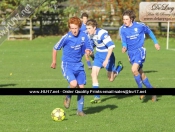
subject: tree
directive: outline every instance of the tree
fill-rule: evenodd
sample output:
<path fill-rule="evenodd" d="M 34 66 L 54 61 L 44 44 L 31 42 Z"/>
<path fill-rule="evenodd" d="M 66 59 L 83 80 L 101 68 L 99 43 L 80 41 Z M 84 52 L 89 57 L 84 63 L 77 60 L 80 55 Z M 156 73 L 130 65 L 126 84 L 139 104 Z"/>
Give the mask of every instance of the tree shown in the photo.
<path fill-rule="evenodd" d="M 20 2 L 20 0 L 7 0 L 9 1 L 5 0 L 2 0 L 0 3 L 0 23 L 8 17 L 18 6 Z"/>

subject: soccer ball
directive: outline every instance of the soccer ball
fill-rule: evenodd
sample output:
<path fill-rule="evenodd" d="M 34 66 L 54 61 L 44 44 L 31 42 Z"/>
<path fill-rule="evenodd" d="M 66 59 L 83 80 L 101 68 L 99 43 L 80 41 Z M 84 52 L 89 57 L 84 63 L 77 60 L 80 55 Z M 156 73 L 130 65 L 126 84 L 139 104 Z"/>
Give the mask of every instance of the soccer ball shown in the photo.
<path fill-rule="evenodd" d="M 51 112 L 51 116 L 54 121 L 61 121 L 65 119 L 65 113 L 63 109 L 59 108 L 56 108 Z"/>

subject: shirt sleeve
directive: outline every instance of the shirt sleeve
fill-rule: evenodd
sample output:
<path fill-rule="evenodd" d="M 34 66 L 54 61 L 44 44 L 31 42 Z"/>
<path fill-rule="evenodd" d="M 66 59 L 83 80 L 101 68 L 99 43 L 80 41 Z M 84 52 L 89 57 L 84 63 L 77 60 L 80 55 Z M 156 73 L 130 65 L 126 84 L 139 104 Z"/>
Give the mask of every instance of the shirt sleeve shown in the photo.
<path fill-rule="evenodd" d="M 122 47 L 126 47 L 127 49 L 126 38 L 123 31 L 122 32 L 122 27 L 120 27 L 119 30 L 119 35 L 121 39 L 122 45 Z"/>
<path fill-rule="evenodd" d="M 83 46 L 82 47 L 82 52 L 81 50 L 82 53 L 80 54 L 84 55 L 85 54 L 85 50 L 88 49 L 92 51 L 93 51 L 93 47 L 92 42 L 88 36 L 87 35 L 86 33 L 85 38 L 85 42 Z"/>
<path fill-rule="evenodd" d="M 153 44 L 158 44 L 158 42 L 153 32 L 151 30 L 149 34 L 149 35 L 153 41 L 155 43 Z"/>
<path fill-rule="evenodd" d="M 105 45 L 106 46 L 109 48 L 114 48 L 115 47 L 114 43 L 111 38 L 107 32 L 106 32 L 101 35 L 101 39 Z"/>
<path fill-rule="evenodd" d="M 153 40 L 154 44 L 157 44 L 158 42 L 154 34 L 150 28 L 148 26 L 144 25 L 144 32 L 148 34 L 151 38 Z"/>
<path fill-rule="evenodd" d="M 59 50 L 63 47 L 66 42 L 66 37 L 67 39 L 68 34 L 65 35 L 55 44 L 53 48 L 56 50 Z"/>

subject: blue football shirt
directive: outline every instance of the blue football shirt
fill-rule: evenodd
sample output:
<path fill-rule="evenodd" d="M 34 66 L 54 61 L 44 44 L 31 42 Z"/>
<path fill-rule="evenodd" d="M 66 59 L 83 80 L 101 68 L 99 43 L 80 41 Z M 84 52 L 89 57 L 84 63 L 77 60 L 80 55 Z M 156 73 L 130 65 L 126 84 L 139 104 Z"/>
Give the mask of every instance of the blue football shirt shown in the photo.
<path fill-rule="evenodd" d="M 54 47 L 55 50 L 59 50 L 63 48 L 62 57 L 62 61 L 66 62 L 70 62 L 74 63 L 81 62 L 82 56 L 84 55 L 85 51 L 85 49 L 90 49 L 92 51 L 93 49 L 90 43 L 90 41 L 86 33 L 85 33 L 81 31 L 80 30 L 78 36 L 74 36 L 71 32 L 69 32 L 62 37 L 59 41 L 59 42 L 56 43 Z"/>
<path fill-rule="evenodd" d="M 86 30 L 86 26 L 83 22 L 80 29 L 81 31 L 85 31 Z"/>
<path fill-rule="evenodd" d="M 154 43 L 157 43 L 157 41 L 154 35 L 148 26 L 147 26 L 143 23 L 137 22 L 133 22 L 133 25 L 130 27 L 126 27 L 128 26 L 122 25 L 119 30 L 119 31 L 122 42 L 122 46 L 125 46 L 126 47 L 128 51 L 130 51 L 140 48 L 144 46 L 145 36 L 145 34 L 149 34 L 152 39 L 153 39 Z"/>

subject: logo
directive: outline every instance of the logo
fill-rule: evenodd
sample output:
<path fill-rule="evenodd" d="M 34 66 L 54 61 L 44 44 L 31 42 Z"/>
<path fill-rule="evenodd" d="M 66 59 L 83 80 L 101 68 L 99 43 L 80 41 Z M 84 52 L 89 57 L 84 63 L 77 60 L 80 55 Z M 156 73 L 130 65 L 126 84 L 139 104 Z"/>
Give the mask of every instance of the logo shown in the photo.
<path fill-rule="evenodd" d="M 171 22 L 175 22 L 175 2 L 140 2 L 139 7 L 139 17 L 140 21 L 145 22 L 169 22 L 167 21 Z"/>
<path fill-rule="evenodd" d="M 80 38 L 82 39 L 83 42 L 85 39 L 85 37 Z"/>
<path fill-rule="evenodd" d="M 138 28 L 134 28 L 135 33 L 137 33 L 138 32 Z"/>

